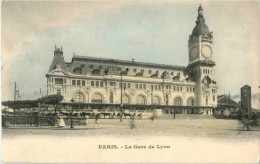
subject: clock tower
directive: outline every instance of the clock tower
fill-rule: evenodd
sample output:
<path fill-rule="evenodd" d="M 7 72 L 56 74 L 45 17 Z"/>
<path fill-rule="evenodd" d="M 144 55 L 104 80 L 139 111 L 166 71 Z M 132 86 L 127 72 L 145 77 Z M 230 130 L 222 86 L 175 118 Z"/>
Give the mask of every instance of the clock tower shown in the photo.
<path fill-rule="evenodd" d="M 196 25 L 193 30 L 191 36 L 190 34 L 188 43 L 189 55 L 189 64 L 187 68 L 188 73 L 191 80 L 196 82 L 196 99 L 198 106 L 207 107 L 212 108 L 217 106 L 217 89 L 216 82 L 214 78 L 214 69 L 215 63 L 213 60 L 213 49 L 212 51 L 213 43 L 213 32 L 210 32 L 208 27 L 205 23 L 205 20 L 203 14 L 203 9 L 201 4 L 198 9 L 198 14 L 196 22 Z"/>

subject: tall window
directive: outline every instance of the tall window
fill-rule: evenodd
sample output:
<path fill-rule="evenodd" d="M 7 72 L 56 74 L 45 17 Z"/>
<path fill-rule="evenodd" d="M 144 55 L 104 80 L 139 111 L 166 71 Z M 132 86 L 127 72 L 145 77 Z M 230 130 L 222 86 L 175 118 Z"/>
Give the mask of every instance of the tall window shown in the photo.
<path fill-rule="evenodd" d="M 78 80 L 77 81 L 77 85 L 80 86 L 80 82 L 82 81 Z"/>
<path fill-rule="evenodd" d="M 60 95 L 61 95 L 61 89 L 57 89 L 57 94 Z"/>
<path fill-rule="evenodd" d="M 92 103 L 102 103 L 102 99 L 101 95 L 97 94 L 93 95 L 92 99 Z"/>
<path fill-rule="evenodd" d="M 103 85 L 103 82 L 100 82 L 100 87 L 103 87 L 104 83 Z"/>
<path fill-rule="evenodd" d="M 122 103 L 125 104 L 130 104 L 129 99 L 130 98 L 126 95 L 123 95 L 122 98 Z"/>
<path fill-rule="evenodd" d="M 174 99 L 174 105 L 177 106 L 181 106 L 182 105 L 182 101 L 181 98 L 177 97 Z"/>
<path fill-rule="evenodd" d="M 113 103 L 113 92 L 110 92 L 110 103 Z"/>
<path fill-rule="evenodd" d="M 74 85 L 76 85 L 76 80 L 72 80 L 72 85 L 76 86 Z"/>
<path fill-rule="evenodd" d="M 142 96 L 140 94 L 137 98 L 137 104 L 144 105 L 145 103 L 145 98 Z"/>
<path fill-rule="evenodd" d="M 160 101 L 158 97 L 156 96 L 154 96 L 153 99 L 153 104 L 156 105 L 160 105 Z"/>
<path fill-rule="evenodd" d="M 76 93 L 73 97 L 73 98 L 76 104 L 77 103 L 83 103 L 83 95 L 79 93 Z"/>
<path fill-rule="evenodd" d="M 190 97 L 187 101 L 187 106 L 194 106 L 194 100 L 191 98 Z"/>
<path fill-rule="evenodd" d="M 99 87 L 99 81 L 96 81 L 96 87 Z"/>
<path fill-rule="evenodd" d="M 82 81 L 82 86 L 85 86 L 85 80 Z"/>
<path fill-rule="evenodd" d="M 91 86 L 94 87 L 94 81 L 91 81 Z"/>

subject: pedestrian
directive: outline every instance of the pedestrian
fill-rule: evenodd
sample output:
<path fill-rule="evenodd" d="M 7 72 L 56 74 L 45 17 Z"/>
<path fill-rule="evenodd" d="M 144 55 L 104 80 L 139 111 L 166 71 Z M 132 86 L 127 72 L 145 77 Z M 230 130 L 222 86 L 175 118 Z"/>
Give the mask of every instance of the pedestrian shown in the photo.
<path fill-rule="evenodd" d="M 155 114 L 153 114 L 151 118 L 152 121 L 155 122 Z"/>
<path fill-rule="evenodd" d="M 96 114 L 95 121 L 95 127 L 98 127 L 99 126 L 98 122 L 99 114 Z"/>
<path fill-rule="evenodd" d="M 130 125 L 130 129 L 134 129 L 135 128 L 136 130 L 137 127 L 135 123 L 135 117 L 131 116 L 130 119 L 129 123 Z"/>

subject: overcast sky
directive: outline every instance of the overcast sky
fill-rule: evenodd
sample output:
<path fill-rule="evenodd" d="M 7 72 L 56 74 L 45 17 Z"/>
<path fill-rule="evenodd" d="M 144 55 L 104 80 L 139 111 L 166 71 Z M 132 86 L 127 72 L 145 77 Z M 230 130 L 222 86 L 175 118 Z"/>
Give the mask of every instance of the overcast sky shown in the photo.
<path fill-rule="evenodd" d="M 184 66 L 188 66 L 188 40 L 196 21 L 199 2 L 115 2 L 54 2 L 2 2 L 2 52 L 2 100 L 13 99 L 14 81 L 17 81 L 20 93 L 25 93 L 37 91 L 41 88 L 46 88 L 46 80 L 45 76 L 53 58 L 53 54 L 55 43 L 58 46 L 62 45 L 64 53 L 65 60 L 70 62 L 74 51 L 78 55 L 110 58 L 131 60 L 133 58 L 138 61 L 177 65 Z M 246 84 L 252 86 L 252 93 L 259 93 L 260 77 L 260 21 L 259 17 L 260 13 L 260 2 L 207 2 L 203 1 L 204 16 L 209 29 L 214 32 L 214 44 L 213 51 L 216 64 L 215 68 L 216 72 L 215 76 L 219 89 L 219 94 L 227 93 L 230 91 L 232 95 L 240 94 L 240 88 Z"/>

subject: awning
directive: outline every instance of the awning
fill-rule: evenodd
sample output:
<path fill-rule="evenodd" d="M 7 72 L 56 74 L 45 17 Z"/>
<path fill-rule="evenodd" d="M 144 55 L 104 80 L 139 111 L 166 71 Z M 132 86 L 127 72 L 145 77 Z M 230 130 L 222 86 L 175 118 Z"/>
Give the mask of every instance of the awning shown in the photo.
<path fill-rule="evenodd" d="M 58 103 L 62 101 L 63 100 L 63 96 L 59 95 L 51 95 L 47 96 L 40 98 L 36 100 L 28 100 L 12 101 L 5 101 L 1 103 L 3 104 L 1 105 L 6 106 L 13 109 L 22 108 L 34 108 L 38 107 L 38 103 L 45 104 L 49 104 L 53 105 Z"/>

